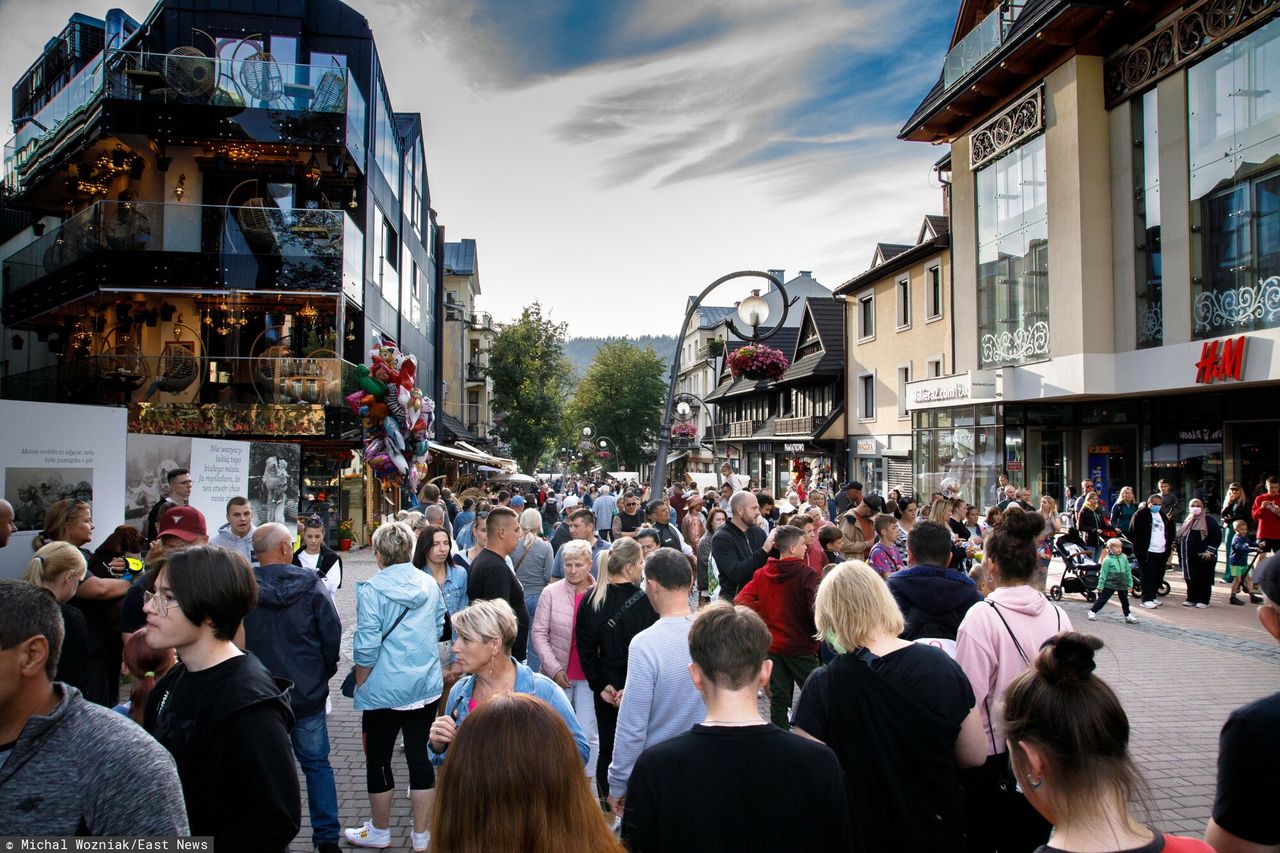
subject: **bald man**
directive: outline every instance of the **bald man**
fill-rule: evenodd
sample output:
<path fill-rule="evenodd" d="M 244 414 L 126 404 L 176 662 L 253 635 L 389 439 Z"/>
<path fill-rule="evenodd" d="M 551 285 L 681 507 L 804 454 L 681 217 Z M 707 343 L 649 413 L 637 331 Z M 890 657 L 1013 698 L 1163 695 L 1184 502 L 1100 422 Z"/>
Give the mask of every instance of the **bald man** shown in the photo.
<path fill-rule="evenodd" d="M 0 498 L 0 548 L 6 547 L 11 534 L 17 530 L 14 520 L 15 516 L 13 506 L 7 501 Z"/>

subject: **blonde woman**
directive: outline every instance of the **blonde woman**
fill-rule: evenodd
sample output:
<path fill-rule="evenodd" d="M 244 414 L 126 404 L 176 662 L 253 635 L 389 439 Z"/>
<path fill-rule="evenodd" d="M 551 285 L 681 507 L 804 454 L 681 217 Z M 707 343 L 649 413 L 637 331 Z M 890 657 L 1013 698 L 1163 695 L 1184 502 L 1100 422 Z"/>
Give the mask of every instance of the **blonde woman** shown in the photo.
<path fill-rule="evenodd" d="M 845 772 L 850 802 L 859 804 L 859 820 L 867 850 L 951 851 L 964 848 L 964 823 L 958 769 L 982 764 L 986 752 L 972 689 L 962 669 L 944 651 L 929 645 L 899 639 L 905 621 L 888 587 L 869 565 L 850 560 L 832 568 L 820 584 L 815 603 L 815 625 L 838 655 L 831 663 L 814 671 L 804 685 L 792 720 L 793 732 L 827 743 L 836 753 Z"/>
<path fill-rule="evenodd" d="M 522 511 L 518 518 L 519 536 L 515 550 L 510 556 L 515 573 L 523 588 L 526 607 L 531 617 L 535 613 L 543 590 L 552 579 L 552 568 L 555 556 L 551 544 L 542 537 L 543 520 L 539 509 L 531 507 Z M 535 672 L 541 671 L 540 658 L 531 644 L 526 651 L 526 664 Z"/>
<path fill-rule="evenodd" d="M 1044 592 L 1046 585 L 1048 572 L 1052 558 L 1052 550 L 1055 537 L 1062 532 L 1062 524 L 1059 516 L 1057 502 L 1052 496 L 1044 495 L 1040 501 L 1039 515 L 1044 519 L 1045 531 L 1037 541 L 1037 569 L 1032 584 L 1038 591 Z"/>
<path fill-rule="evenodd" d="M 596 771 L 597 788 L 602 798 L 608 795 L 608 768 L 611 761 L 622 689 L 625 684 L 630 641 L 638 633 L 656 622 L 658 617 L 640 585 L 644 564 L 640 543 L 630 536 L 614 540 L 608 552 L 600 555 L 595 590 L 580 602 L 575 627 L 575 640 L 582 667 L 592 691 L 599 738 L 599 756 Z"/>
<path fill-rule="evenodd" d="M 43 546 L 32 558 L 24 576 L 26 582 L 50 593 L 58 602 L 64 624 L 65 633 L 55 679 L 83 691 L 89 663 L 88 631 L 85 618 L 80 611 L 68 604 L 87 572 L 87 563 L 80 550 L 67 542 L 57 541 Z"/>

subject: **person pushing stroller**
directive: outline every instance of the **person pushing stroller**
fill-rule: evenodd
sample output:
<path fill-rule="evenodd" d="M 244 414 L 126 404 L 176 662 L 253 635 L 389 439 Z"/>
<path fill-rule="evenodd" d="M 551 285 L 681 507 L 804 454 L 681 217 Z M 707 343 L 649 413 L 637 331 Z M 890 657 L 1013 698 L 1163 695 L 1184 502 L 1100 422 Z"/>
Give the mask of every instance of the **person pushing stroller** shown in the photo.
<path fill-rule="evenodd" d="M 1090 621 L 1094 620 L 1112 594 L 1118 592 L 1120 602 L 1126 623 L 1135 624 L 1138 620 L 1130 611 L 1129 592 L 1133 584 L 1130 564 L 1124 553 L 1124 542 L 1118 538 L 1111 538 L 1105 543 L 1106 555 L 1101 564 L 1098 580 L 1098 597 L 1088 612 L 1087 617 Z"/>

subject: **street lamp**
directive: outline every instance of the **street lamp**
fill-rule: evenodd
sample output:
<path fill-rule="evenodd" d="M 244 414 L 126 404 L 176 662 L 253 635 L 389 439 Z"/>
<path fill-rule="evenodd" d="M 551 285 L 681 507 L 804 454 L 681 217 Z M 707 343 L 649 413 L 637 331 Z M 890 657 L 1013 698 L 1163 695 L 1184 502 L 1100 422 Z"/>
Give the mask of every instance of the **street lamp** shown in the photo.
<path fill-rule="evenodd" d="M 797 300 L 788 298 L 783 283 L 768 272 L 748 270 L 731 273 L 711 282 L 689 305 L 685 314 L 680 333 L 676 338 L 662 423 L 658 438 L 657 454 L 651 480 L 651 494 L 657 496 L 663 493 L 670 442 L 670 432 L 684 340 L 693 317 L 707 296 L 722 284 L 738 278 L 751 277 L 763 278 L 777 289 L 781 298 L 782 312 L 775 325 L 762 331 L 760 327 L 769 321 L 770 310 L 767 301 L 755 290 L 737 305 L 737 315 L 743 326 L 750 328 L 750 334 L 743 334 L 731 319 L 726 321 L 727 328 L 739 339 L 756 343 L 770 338 L 783 328 L 790 306 Z"/>

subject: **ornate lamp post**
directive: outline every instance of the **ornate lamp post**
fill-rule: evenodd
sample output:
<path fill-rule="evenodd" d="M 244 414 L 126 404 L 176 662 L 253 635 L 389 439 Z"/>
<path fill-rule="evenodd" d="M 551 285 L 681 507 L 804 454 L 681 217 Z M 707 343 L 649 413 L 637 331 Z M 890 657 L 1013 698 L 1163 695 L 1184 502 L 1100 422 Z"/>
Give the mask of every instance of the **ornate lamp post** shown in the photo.
<path fill-rule="evenodd" d="M 761 277 L 775 286 L 781 296 L 782 312 L 775 324 L 761 331 L 761 327 L 769 321 L 770 309 L 766 300 L 756 291 L 737 305 L 737 315 L 740 322 L 751 331 L 745 335 L 732 320 L 726 321 L 729 330 L 739 339 L 756 343 L 770 338 L 783 328 L 792 300 L 788 299 L 783 283 L 767 272 L 747 270 L 735 272 L 721 277 L 710 284 L 692 301 L 686 311 L 680 332 L 676 339 L 662 424 L 659 431 L 657 453 L 651 480 L 651 495 L 658 496 L 663 493 L 670 442 L 677 383 L 684 340 L 695 312 L 711 292 L 728 281 L 746 277 Z"/>

